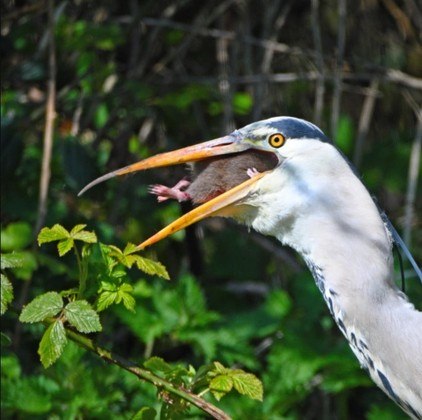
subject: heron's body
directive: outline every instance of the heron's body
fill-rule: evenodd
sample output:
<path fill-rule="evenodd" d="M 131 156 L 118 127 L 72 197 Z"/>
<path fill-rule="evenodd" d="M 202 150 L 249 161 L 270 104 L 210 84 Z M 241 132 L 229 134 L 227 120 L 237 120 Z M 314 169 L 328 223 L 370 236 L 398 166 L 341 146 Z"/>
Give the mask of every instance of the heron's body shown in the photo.
<path fill-rule="evenodd" d="M 277 117 L 254 123 L 221 138 L 150 158 L 104 176 L 88 185 L 84 190 L 110 177 L 135 171 L 173 164 L 202 160 L 197 177 L 192 184 L 178 183 L 196 196 L 195 201 L 204 203 L 172 223 L 140 245 L 140 249 L 160 240 L 172 233 L 208 216 L 230 216 L 264 234 L 273 236 L 283 243 L 295 249 L 306 261 L 336 323 L 347 339 L 361 366 L 368 370 L 372 378 L 380 388 L 412 417 L 422 419 L 422 316 L 393 283 L 392 240 L 376 206 L 366 189 L 346 161 L 318 127 L 306 121 L 289 117 Z M 179 188 L 157 186 L 152 191 L 164 200 L 168 198 L 187 199 L 193 198 Z M 249 151 L 258 151 L 259 159 L 253 154 Z M 229 174 L 230 170 L 239 173 Z"/>
<path fill-rule="evenodd" d="M 306 140 L 293 146 L 307 153 L 318 154 L 321 158 L 311 163 L 306 158 L 307 154 L 298 152 L 270 174 L 258 181 L 246 202 L 252 208 L 243 214 L 243 222 L 264 234 L 275 236 L 284 244 L 290 246 L 302 255 L 309 267 L 334 319 L 364 368 L 368 370 L 373 380 L 406 411 L 415 417 L 422 417 L 422 313 L 415 309 L 393 283 L 393 263 L 391 238 L 370 195 L 335 148 L 327 143 L 311 140 Z M 295 198 L 287 201 L 283 197 Z"/>

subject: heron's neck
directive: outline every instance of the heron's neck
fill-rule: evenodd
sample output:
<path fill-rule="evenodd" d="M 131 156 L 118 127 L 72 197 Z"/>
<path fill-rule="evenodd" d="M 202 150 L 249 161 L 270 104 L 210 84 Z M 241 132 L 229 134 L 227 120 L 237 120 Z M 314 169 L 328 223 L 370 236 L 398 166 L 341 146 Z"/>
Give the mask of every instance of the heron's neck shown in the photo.
<path fill-rule="evenodd" d="M 312 182 L 319 176 L 317 171 L 306 173 L 307 167 L 303 165 L 284 165 L 281 172 L 274 171 L 267 177 L 262 178 L 255 201 L 253 195 L 248 202 L 255 209 L 246 223 L 262 233 L 276 237 L 284 244 L 290 246 L 300 253 L 307 263 L 336 323 L 349 342 L 350 346 L 363 367 L 367 369 L 375 382 L 393 399 L 415 418 L 422 417 L 422 313 L 417 311 L 393 283 L 393 264 L 391 240 L 377 209 L 366 189 L 345 164 L 332 169 L 338 179 L 334 180 L 328 178 Z M 332 161 L 333 166 L 339 161 Z"/>

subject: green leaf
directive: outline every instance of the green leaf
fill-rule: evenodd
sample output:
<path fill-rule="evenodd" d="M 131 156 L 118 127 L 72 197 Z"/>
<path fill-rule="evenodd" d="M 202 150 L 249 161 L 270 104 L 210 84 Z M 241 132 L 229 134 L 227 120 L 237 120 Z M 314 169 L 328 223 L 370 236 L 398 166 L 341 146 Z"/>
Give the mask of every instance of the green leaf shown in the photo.
<path fill-rule="evenodd" d="M 45 332 L 41 340 L 38 351 L 42 365 L 46 368 L 53 364 L 61 355 L 67 343 L 67 339 L 65 329 L 61 320 L 57 320 L 52 324 L 51 324 Z"/>
<path fill-rule="evenodd" d="M 101 282 L 101 286 L 99 290 L 100 295 L 99 296 L 97 304 L 97 310 L 101 311 L 105 309 L 109 306 L 115 303 L 118 304 L 122 302 L 127 309 L 134 312 L 135 300 L 132 295 L 133 291 L 133 287 L 127 283 L 117 284 L 119 283 L 105 282 Z M 121 278 L 119 276 L 117 279 Z"/>
<path fill-rule="evenodd" d="M 113 258 L 125 266 L 131 268 L 134 264 L 142 271 L 150 275 L 157 275 L 165 279 L 169 280 L 169 275 L 165 267 L 161 263 L 133 254 L 139 250 L 133 243 L 128 243 L 122 252 L 118 247 L 112 245 L 108 245 L 108 256 Z"/>
<path fill-rule="evenodd" d="M 171 365 L 170 365 L 161 358 L 156 356 L 149 358 L 148 360 L 144 362 L 144 367 L 149 370 L 153 372 L 160 372 L 167 373 L 171 371 L 173 369 Z"/>
<path fill-rule="evenodd" d="M 21 254 L 13 252 L 14 253 L 11 253 L 1 254 L 1 269 L 14 268 L 21 267 L 24 263 L 23 259 Z"/>
<path fill-rule="evenodd" d="M 242 372 L 231 375 L 233 382 L 234 387 L 240 394 L 245 395 L 253 399 L 261 401 L 263 400 L 263 389 L 262 382 L 254 375 L 250 373 Z"/>
<path fill-rule="evenodd" d="M 142 407 L 132 418 L 132 420 L 155 420 L 157 413 L 155 409 L 150 407 Z"/>
<path fill-rule="evenodd" d="M 82 229 L 87 226 L 83 224 L 79 224 L 81 225 L 77 225 L 71 230 L 70 235 L 74 240 L 78 240 L 87 243 L 96 243 L 97 241 L 97 237 L 95 233 L 93 232 L 87 231 Z"/>
<path fill-rule="evenodd" d="M 13 298 L 13 288 L 11 283 L 7 277 L 3 274 L 1 274 L 1 291 L 0 289 L 1 297 L 1 307 L 0 314 L 2 315 L 6 312 L 7 308 L 8 305 L 12 302 Z"/>
<path fill-rule="evenodd" d="M 30 224 L 25 222 L 17 222 L 15 223 L 11 223 L 5 228 L 1 230 L 1 249 L 4 251 L 8 251 L 21 250 L 27 247 L 32 241 L 32 228 Z"/>
<path fill-rule="evenodd" d="M 64 255 L 71 250 L 74 245 L 74 240 L 78 240 L 87 243 L 93 243 L 97 242 L 97 238 L 94 232 L 91 232 L 83 230 L 87 225 L 81 224 L 77 225 L 72 229 L 70 233 L 63 227 L 59 224 L 55 224 L 52 228 L 43 228 L 38 236 L 38 241 L 39 245 L 48 242 L 56 241 L 60 241 L 58 244 L 58 251 L 60 256 Z"/>
<path fill-rule="evenodd" d="M 148 274 L 152 275 L 156 275 L 167 280 L 171 279 L 170 278 L 168 273 L 165 267 L 159 262 L 148 259 L 137 255 L 135 261 L 136 264 L 139 269 Z"/>
<path fill-rule="evenodd" d="M 12 270 L 15 277 L 24 280 L 29 280 L 32 276 L 33 272 L 38 268 L 38 262 L 34 252 L 30 251 L 19 251 L 12 254 L 21 262 L 20 267 L 14 267 Z"/>
<path fill-rule="evenodd" d="M 102 330 L 102 328 L 99 317 L 97 313 L 86 300 L 78 300 L 70 303 L 66 305 L 65 309 L 65 313 L 66 317 L 70 324 L 74 326 L 79 332 L 86 333 L 96 332 Z"/>
<path fill-rule="evenodd" d="M 61 240 L 57 245 L 59 256 L 63 256 L 73 248 L 74 244 L 74 240 L 71 238 L 66 238 L 68 239 Z"/>
<path fill-rule="evenodd" d="M 133 312 L 135 312 L 135 306 L 136 302 L 134 298 L 130 293 L 126 292 L 122 292 L 120 288 L 119 293 L 120 295 L 121 293 L 121 298 L 124 305 L 127 309 Z M 132 293 L 133 289 L 132 286 L 131 286 L 127 284 L 127 286 L 130 286 L 130 290 Z M 125 284 L 121 285 L 124 286 Z"/>
<path fill-rule="evenodd" d="M 55 241 L 59 241 L 63 239 L 69 238 L 70 236 L 69 232 L 62 226 L 58 224 L 56 224 L 51 228 L 46 227 L 41 230 L 38 236 L 38 244 L 41 245 L 44 243 L 46 243 Z"/>
<path fill-rule="evenodd" d="M 58 293 L 54 292 L 48 292 L 44 294 L 37 297 L 32 301 L 23 309 L 19 319 L 22 322 L 26 322 L 30 323 L 43 321 L 45 318 L 55 316 L 63 307 L 63 302 L 62 298 Z"/>
<path fill-rule="evenodd" d="M 209 387 L 211 392 L 218 401 L 225 395 L 232 390 L 233 386 L 233 380 L 231 376 L 227 375 L 218 375 L 210 381 Z"/>
<path fill-rule="evenodd" d="M 117 296 L 117 293 L 114 291 L 103 291 L 99 296 L 97 303 L 97 309 L 98 311 L 102 311 L 113 304 L 114 304 Z"/>

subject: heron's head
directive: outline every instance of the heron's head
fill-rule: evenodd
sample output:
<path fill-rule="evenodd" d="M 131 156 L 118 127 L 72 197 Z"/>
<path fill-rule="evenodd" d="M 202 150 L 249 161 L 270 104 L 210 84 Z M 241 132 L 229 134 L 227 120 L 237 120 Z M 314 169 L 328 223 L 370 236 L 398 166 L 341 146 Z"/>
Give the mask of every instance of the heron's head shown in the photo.
<path fill-rule="evenodd" d="M 270 169 L 264 172 L 259 173 L 212 198 L 181 217 L 141 244 L 138 248 L 143 248 L 156 242 L 175 232 L 207 217 L 238 215 L 240 209 L 244 208 L 243 204 L 248 201 L 248 197 L 256 192 L 257 183 L 264 184 L 266 179 L 270 180 L 276 171 L 282 171 L 284 163 L 295 156 L 312 153 L 313 149 L 322 143 L 329 143 L 330 141 L 319 128 L 311 123 L 301 119 L 290 117 L 275 117 L 253 123 L 233 132 L 226 136 L 177 150 L 157 155 L 102 176 L 89 184 L 79 193 L 81 194 L 96 184 L 113 177 L 137 171 L 179 164 L 215 159 L 224 155 L 228 159 L 230 154 L 238 156 L 243 153 L 254 151 L 260 154 L 261 158 L 268 159 Z"/>

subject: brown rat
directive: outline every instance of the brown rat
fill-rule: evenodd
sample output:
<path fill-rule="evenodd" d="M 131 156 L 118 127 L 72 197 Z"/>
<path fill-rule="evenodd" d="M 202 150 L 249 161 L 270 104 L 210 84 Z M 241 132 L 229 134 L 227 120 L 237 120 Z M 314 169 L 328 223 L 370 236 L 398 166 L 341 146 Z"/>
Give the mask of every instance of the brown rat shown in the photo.
<path fill-rule="evenodd" d="M 192 165 L 192 183 L 185 178 L 178 182 L 175 186 L 171 188 L 161 185 L 154 185 L 150 187 L 150 193 L 157 195 L 158 202 L 164 201 L 171 198 L 181 201 L 191 200 L 195 204 L 204 203 L 247 180 L 257 172 L 262 172 L 273 169 L 277 163 L 277 159 L 270 154 L 256 150 L 250 150 L 240 153 L 228 155 L 224 155 L 198 162 Z"/>

